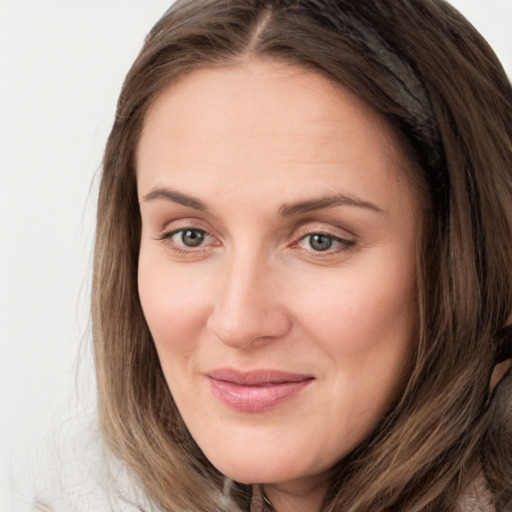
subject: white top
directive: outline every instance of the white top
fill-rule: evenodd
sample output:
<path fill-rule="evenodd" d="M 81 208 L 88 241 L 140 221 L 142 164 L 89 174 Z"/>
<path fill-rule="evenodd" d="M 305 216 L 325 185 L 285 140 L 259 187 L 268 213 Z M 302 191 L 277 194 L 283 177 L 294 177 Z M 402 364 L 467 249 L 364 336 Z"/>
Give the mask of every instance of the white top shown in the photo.
<path fill-rule="evenodd" d="M 137 487 L 136 483 L 129 477 L 121 464 L 110 456 L 104 446 L 95 423 L 91 420 L 82 428 L 77 429 L 66 424 L 61 427 L 51 437 L 39 442 L 37 447 L 29 452 L 23 449 L 15 457 L 12 479 L 12 500 L 15 512 L 141 512 L 150 512 L 154 509 Z"/>

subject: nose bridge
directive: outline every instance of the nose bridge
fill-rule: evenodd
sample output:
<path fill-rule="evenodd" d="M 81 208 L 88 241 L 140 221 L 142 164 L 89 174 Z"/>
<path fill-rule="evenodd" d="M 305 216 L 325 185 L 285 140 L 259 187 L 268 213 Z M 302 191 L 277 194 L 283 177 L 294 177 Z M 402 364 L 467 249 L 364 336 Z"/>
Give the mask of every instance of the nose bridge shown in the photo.
<path fill-rule="evenodd" d="M 223 271 L 219 278 L 219 285 L 215 303 L 212 314 L 209 320 L 209 327 L 220 340 L 229 345 L 241 347 L 248 346 L 258 340 L 270 340 L 283 336 L 289 328 L 289 322 L 285 311 L 280 303 L 278 290 L 276 286 L 274 271 L 262 251 L 245 248 L 233 252 L 232 256 L 225 261 Z"/>

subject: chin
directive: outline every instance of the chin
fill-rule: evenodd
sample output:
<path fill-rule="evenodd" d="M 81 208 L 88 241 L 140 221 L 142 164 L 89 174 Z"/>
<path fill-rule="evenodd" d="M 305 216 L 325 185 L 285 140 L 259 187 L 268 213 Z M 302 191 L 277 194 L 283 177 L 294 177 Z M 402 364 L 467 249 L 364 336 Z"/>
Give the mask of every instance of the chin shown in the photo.
<path fill-rule="evenodd" d="M 245 484 L 286 482 L 296 480 L 316 474 L 321 473 L 323 468 L 314 468 L 306 467 L 301 457 L 284 460 L 283 456 L 280 457 L 275 454 L 266 458 L 264 454 L 258 453 L 251 457 L 251 454 L 240 453 L 229 458 L 223 457 L 209 457 L 210 462 L 224 475 L 238 482 Z"/>
<path fill-rule="evenodd" d="M 224 457 L 219 460 L 215 457 L 209 458 L 210 462 L 224 475 L 238 482 L 245 484 L 249 484 L 278 481 L 286 478 L 286 472 L 272 467 L 272 462 L 264 463 L 261 460 L 257 461 L 247 458 L 241 453 L 236 457 L 228 460 Z"/>
<path fill-rule="evenodd" d="M 228 469 L 224 471 L 221 471 L 225 476 L 243 484 L 249 485 L 259 483 L 275 483 L 291 481 L 302 477 L 305 475 L 297 475 L 291 472 L 281 471 L 276 471 L 269 468 L 237 467 L 232 470 Z"/>

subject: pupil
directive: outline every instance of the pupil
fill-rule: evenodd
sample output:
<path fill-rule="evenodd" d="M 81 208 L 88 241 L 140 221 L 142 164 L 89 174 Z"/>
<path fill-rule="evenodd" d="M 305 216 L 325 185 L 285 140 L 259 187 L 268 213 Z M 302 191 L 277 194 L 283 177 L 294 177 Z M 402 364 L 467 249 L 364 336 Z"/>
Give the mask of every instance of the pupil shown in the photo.
<path fill-rule="evenodd" d="M 317 251 L 325 251 L 331 248 L 332 244 L 332 237 L 325 235 L 320 234 L 310 235 L 310 244 L 313 249 Z"/>
<path fill-rule="evenodd" d="M 182 233 L 182 241 L 184 245 L 191 247 L 196 247 L 200 245 L 204 240 L 205 236 L 204 232 L 197 230 L 187 230 Z"/>

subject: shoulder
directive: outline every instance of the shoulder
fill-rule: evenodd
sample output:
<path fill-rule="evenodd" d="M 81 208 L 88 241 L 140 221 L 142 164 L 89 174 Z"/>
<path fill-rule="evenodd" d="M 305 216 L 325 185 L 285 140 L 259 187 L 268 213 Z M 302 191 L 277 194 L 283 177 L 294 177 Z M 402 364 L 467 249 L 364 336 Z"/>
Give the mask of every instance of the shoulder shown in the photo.
<path fill-rule="evenodd" d="M 458 510 L 461 512 L 495 512 L 494 502 L 493 497 L 488 488 L 487 483 L 483 475 L 479 475 L 466 489 L 464 493 L 461 496 L 458 503 Z"/>
<path fill-rule="evenodd" d="M 122 463 L 111 456 L 102 441 L 95 421 L 87 421 L 78 428 L 60 427 L 57 432 L 38 442 L 35 448 L 20 454 L 14 471 L 13 500 L 16 512 L 138 512 L 142 510 L 149 512 L 152 508 Z"/>

